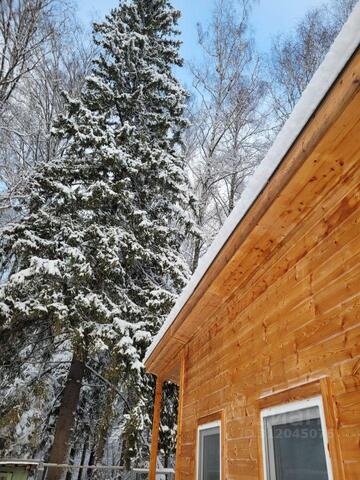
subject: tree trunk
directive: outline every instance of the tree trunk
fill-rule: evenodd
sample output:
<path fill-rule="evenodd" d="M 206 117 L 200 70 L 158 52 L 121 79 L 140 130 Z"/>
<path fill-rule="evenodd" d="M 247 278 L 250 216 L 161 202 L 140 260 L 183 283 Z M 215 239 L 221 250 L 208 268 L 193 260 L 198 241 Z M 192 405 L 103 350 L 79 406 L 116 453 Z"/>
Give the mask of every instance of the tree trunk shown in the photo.
<path fill-rule="evenodd" d="M 56 425 L 54 439 L 49 458 L 49 463 L 63 464 L 67 463 L 70 444 L 70 440 L 75 421 L 75 416 L 79 400 L 81 388 L 85 370 L 85 366 L 84 362 L 78 359 L 74 354 L 67 379 Z M 64 471 L 60 468 L 52 468 L 48 469 L 47 480 L 61 480 L 64 476 Z"/>
<path fill-rule="evenodd" d="M 103 413 L 101 417 L 100 424 L 99 432 L 97 440 L 96 453 L 96 464 L 101 464 L 103 460 L 105 449 L 106 442 L 109 429 L 111 421 L 113 416 L 113 412 L 112 412 L 115 395 L 114 390 L 109 390 L 106 395 L 105 405 Z"/>
<path fill-rule="evenodd" d="M 200 258 L 201 248 L 201 244 L 202 242 L 200 238 L 195 238 L 194 242 L 193 259 L 192 258 L 191 272 L 194 273 L 198 265 L 199 260 Z"/>
<path fill-rule="evenodd" d="M 235 205 L 236 188 L 236 184 L 237 176 L 235 172 L 233 175 L 231 175 L 230 189 L 228 203 L 228 208 L 227 217 L 231 213 Z"/>
<path fill-rule="evenodd" d="M 82 466 L 85 464 L 86 456 L 88 445 L 88 438 L 87 435 L 84 441 L 81 458 L 80 463 L 81 467 Z M 83 469 L 80 468 L 78 472 L 77 480 L 81 480 L 83 476 Z"/>
<path fill-rule="evenodd" d="M 93 445 L 91 450 L 88 462 L 88 465 L 91 466 L 95 464 L 96 448 L 96 447 L 97 446 Z M 89 468 L 88 470 L 87 468 L 86 479 L 91 479 L 93 474 L 93 469 Z"/>
<path fill-rule="evenodd" d="M 74 458 L 76 454 L 76 452 L 74 448 L 74 446 L 71 447 L 68 463 L 71 465 L 75 464 L 74 463 Z M 65 480 L 72 480 L 73 471 L 70 468 L 66 473 Z"/>

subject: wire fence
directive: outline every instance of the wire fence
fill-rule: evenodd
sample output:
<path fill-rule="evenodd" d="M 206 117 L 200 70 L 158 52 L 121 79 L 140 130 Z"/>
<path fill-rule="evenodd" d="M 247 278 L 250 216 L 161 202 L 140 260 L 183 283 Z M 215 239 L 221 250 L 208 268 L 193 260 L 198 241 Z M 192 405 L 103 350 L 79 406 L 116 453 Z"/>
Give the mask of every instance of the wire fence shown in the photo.
<path fill-rule="evenodd" d="M 76 465 L 60 465 L 42 464 L 40 463 L 37 468 L 29 478 L 29 480 L 46 480 L 53 477 L 55 470 L 57 473 L 56 477 L 62 480 L 141 480 L 131 476 L 129 477 L 122 467 L 114 466 L 98 466 Z M 59 469 L 61 473 L 59 475 Z"/>
<path fill-rule="evenodd" d="M 66 465 L 68 464 L 61 465 L 51 464 L 39 462 L 38 464 L 32 464 L 31 467 L 23 465 L 23 475 L 17 476 L 21 465 L 15 464 L 14 469 L 7 467 L 7 474 L 5 471 L 3 478 L 1 475 L 0 480 L 14 478 L 12 473 L 15 473 L 15 478 L 19 478 L 29 480 L 48 480 L 54 477 L 54 472 L 56 472 L 55 478 L 63 480 L 148 480 L 149 476 L 149 472 L 147 468 L 135 468 L 129 471 L 120 466 Z M 158 469 L 156 475 L 156 480 L 175 480 L 175 471 L 169 467 L 162 469 Z M 0 471 L 1 469 L 1 461 L 0 463 Z"/>

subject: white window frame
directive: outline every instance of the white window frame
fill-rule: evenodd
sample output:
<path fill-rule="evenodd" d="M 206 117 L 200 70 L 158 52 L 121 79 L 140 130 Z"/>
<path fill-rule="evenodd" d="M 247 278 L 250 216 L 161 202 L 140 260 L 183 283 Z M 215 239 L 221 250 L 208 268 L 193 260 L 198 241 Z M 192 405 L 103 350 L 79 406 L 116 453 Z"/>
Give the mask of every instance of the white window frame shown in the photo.
<path fill-rule="evenodd" d="M 267 445 L 268 441 L 265 422 L 268 417 L 281 414 L 288 414 L 292 412 L 296 412 L 314 407 L 318 407 L 319 411 L 319 415 L 322 432 L 322 436 L 324 445 L 325 456 L 328 478 L 329 480 L 333 480 L 333 476 L 330 456 L 328 446 L 328 437 L 324 411 L 323 404 L 321 395 L 310 398 L 292 402 L 285 404 L 278 405 L 261 410 L 261 429 L 262 439 L 263 461 L 264 480 L 271 480 L 268 474 L 268 470 L 270 463 L 268 458 L 269 454 Z"/>
<path fill-rule="evenodd" d="M 219 427 L 219 456 L 220 480 L 222 480 L 222 435 L 221 420 L 215 421 L 199 425 L 197 431 L 196 464 L 196 480 L 200 480 L 200 449 L 201 445 L 200 438 L 200 433 L 204 430 L 215 428 Z"/>

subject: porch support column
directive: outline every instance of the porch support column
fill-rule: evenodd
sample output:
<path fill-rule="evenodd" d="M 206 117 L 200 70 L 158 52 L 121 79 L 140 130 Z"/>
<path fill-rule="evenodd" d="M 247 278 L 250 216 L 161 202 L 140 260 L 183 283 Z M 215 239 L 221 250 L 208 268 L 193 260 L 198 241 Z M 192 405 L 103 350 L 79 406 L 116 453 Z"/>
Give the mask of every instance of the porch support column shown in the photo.
<path fill-rule="evenodd" d="M 159 432 L 160 422 L 160 418 L 162 398 L 163 381 L 161 378 L 157 378 L 156 382 L 156 386 L 154 406 L 153 423 L 151 443 L 150 462 L 149 476 L 149 480 L 155 480 L 156 478 L 157 459 L 158 451 Z"/>

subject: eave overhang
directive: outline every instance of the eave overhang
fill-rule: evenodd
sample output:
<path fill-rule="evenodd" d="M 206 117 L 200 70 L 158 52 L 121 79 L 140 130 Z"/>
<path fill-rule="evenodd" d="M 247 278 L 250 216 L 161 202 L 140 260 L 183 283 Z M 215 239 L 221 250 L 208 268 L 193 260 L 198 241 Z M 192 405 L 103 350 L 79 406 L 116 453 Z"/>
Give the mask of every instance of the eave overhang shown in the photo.
<path fill-rule="evenodd" d="M 267 225 L 264 216 L 276 200 L 285 210 L 290 199 L 289 190 L 292 182 L 295 188 L 299 181 L 296 177 L 297 171 L 308 161 L 318 145 L 330 129 L 339 127 L 336 122 L 359 92 L 360 86 L 360 4 L 357 4 L 353 12 L 299 101 L 292 114 L 282 129 L 272 147 L 249 182 L 240 201 L 227 220 L 187 286 L 182 293 L 166 321 L 147 352 L 145 363 L 147 371 L 168 380 L 178 383 L 179 356 L 187 342 L 195 336 L 197 332 L 208 324 L 218 308 L 229 298 L 237 284 L 228 280 L 233 276 L 236 280 L 239 266 L 237 259 L 240 246 L 251 237 L 255 245 L 259 232 L 271 229 L 273 225 Z M 288 187 L 286 195 L 282 192 Z"/>

